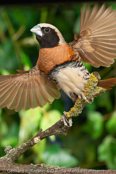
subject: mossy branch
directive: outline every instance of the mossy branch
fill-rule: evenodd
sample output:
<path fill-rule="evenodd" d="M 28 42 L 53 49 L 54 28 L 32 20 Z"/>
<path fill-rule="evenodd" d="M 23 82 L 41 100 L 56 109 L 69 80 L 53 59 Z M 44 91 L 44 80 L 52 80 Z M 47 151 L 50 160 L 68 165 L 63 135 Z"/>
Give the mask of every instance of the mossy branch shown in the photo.
<path fill-rule="evenodd" d="M 24 143 L 20 146 L 16 148 L 12 148 L 11 146 L 6 147 L 5 151 L 6 153 L 6 155 L 1 158 L 0 159 L 0 164 L 1 164 L 4 163 L 5 167 L 9 169 L 10 168 L 9 165 L 10 163 L 10 166 L 15 166 L 14 162 L 24 153 L 30 148 L 36 144 L 43 139 L 48 137 L 52 135 L 61 135 L 66 136 L 67 134 L 67 130 L 73 125 L 68 124 L 64 124 L 64 119 L 66 119 L 65 123 L 70 122 L 70 119 L 75 116 L 78 116 L 82 111 L 85 104 L 89 101 L 89 103 L 92 103 L 94 98 L 94 96 L 99 95 L 97 94 L 105 92 L 105 89 L 102 88 L 97 86 L 99 78 L 99 74 L 95 73 L 92 73 L 90 78 L 87 84 L 85 85 L 85 89 L 83 93 L 84 95 L 82 99 L 78 98 L 73 108 L 71 108 L 69 112 L 64 114 L 61 118 L 65 117 L 62 119 L 55 123 L 55 124 L 44 131 L 43 132 L 41 128 L 39 131 L 33 138 L 28 141 Z M 2 171 L 2 166 L 0 165 L 0 171 L 1 173 L 4 169 L 4 165 Z M 16 172 L 16 167 L 15 169 L 15 174 Z M 18 172 L 18 168 L 17 166 L 17 170 Z M 30 167 L 27 168 L 30 169 Z M 17 163 L 16 166 L 18 165 Z M 8 165 L 7 167 L 5 166 Z M 19 167 L 20 169 L 20 164 Z M 44 171 L 43 167 L 42 168 Z M 25 168 L 25 165 L 24 166 Z M 6 171 L 7 173 L 7 170 Z"/>
<path fill-rule="evenodd" d="M 96 72 L 92 73 L 91 72 L 91 76 L 89 80 L 88 79 L 88 83 L 86 83 L 85 88 L 83 93 L 86 98 L 89 102 L 91 105 L 93 101 L 95 96 L 105 92 L 106 90 L 102 88 L 97 86 L 98 82 L 98 81 L 100 78 L 99 74 Z M 82 112 L 84 105 L 88 102 L 83 98 L 78 98 L 74 105 L 67 114 L 68 117 L 72 117 L 77 116 Z"/>

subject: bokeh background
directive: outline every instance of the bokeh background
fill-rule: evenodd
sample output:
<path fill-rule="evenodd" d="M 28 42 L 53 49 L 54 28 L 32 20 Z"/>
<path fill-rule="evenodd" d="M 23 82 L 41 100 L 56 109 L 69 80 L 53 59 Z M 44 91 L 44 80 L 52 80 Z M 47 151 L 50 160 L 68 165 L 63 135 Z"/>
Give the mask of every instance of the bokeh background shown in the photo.
<path fill-rule="evenodd" d="M 101 169 L 116 169 L 116 86 L 113 89 L 95 98 L 94 104 L 86 104 L 85 108 L 80 116 L 73 118 L 73 125 L 68 132 L 67 137 L 59 136 L 53 136 L 43 140 L 36 145 L 19 158 L 18 163 L 26 164 L 35 163 L 44 163 L 50 165 L 55 165 L 69 167 L 75 167 Z M 25 5 L 4 5 L 0 7 L 0 75 L 16 73 L 16 69 L 27 70 L 35 66 L 38 55 L 39 45 L 36 41 L 35 36 L 30 31 L 31 28 L 37 24 L 44 22 L 53 24 L 60 30 L 67 42 L 72 42 L 75 33 L 79 33 L 80 13 L 81 8 L 85 8 L 87 3 L 73 3 L 56 3 Z M 37 108 L 26 111 L 15 112 L 14 110 L 9 110 L 6 108 L 0 110 L 0 156 L 6 155 L 5 154 L 4 150 L 5 146 L 10 145 L 13 147 L 17 147 L 34 136 L 41 127 L 44 130 L 60 119 L 60 115 L 62 115 L 64 110 L 68 111 L 73 105 L 70 99 L 61 90 L 62 96 L 59 100 L 55 100 L 51 105 L 47 104 L 44 108 Z M 107 68 L 101 67 L 97 69 L 88 64 L 84 64 L 90 72 L 94 71 L 98 71 L 103 79 L 116 76 L 116 62 L 111 67 Z M 116 10 L 116 2 L 106 2 L 106 6 L 112 6 L 112 10 Z M 89 3 L 92 8 L 95 3 Z"/>

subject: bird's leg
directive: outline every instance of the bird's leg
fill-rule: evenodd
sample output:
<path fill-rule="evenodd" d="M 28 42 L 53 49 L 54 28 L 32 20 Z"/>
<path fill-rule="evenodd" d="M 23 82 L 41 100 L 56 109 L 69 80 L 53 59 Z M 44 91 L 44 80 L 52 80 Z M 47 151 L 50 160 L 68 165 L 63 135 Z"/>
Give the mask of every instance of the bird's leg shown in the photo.
<path fill-rule="evenodd" d="M 86 97 L 82 91 L 80 95 L 77 96 L 81 99 L 83 96 L 83 98 L 86 102 L 90 104 L 94 101 L 94 97 L 91 98 L 91 101 L 89 101 Z"/>
<path fill-rule="evenodd" d="M 75 103 L 78 97 L 75 93 L 71 92 L 69 93 L 70 95 L 69 96 L 72 100 L 74 103 Z"/>
<path fill-rule="evenodd" d="M 89 103 L 90 103 L 90 102 L 83 93 L 82 91 L 81 94 L 81 95 L 86 102 Z"/>
<path fill-rule="evenodd" d="M 61 120 L 64 124 L 65 126 L 70 127 L 72 126 L 72 118 L 67 117 L 67 112 L 64 111 L 64 115 L 62 117 L 61 115 Z"/>
<path fill-rule="evenodd" d="M 89 101 L 86 97 L 82 91 L 79 95 L 74 94 L 76 93 L 71 92 L 70 95 L 70 97 L 74 103 L 76 102 L 77 98 L 83 99 L 82 98 L 86 101 L 86 102 L 90 104 L 94 101 L 94 97 L 91 98 L 91 101 Z"/>

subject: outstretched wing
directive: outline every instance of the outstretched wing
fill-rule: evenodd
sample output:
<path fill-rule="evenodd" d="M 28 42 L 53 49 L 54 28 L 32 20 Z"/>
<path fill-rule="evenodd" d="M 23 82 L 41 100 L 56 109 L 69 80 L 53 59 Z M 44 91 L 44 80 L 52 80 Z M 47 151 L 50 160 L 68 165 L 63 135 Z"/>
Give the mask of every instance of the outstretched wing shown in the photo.
<path fill-rule="evenodd" d="M 19 73 L 17 74 L 0 76 L 0 108 L 7 107 L 10 109 L 14 109 L 17 111 L 21 110 L 22 109 L 26 110 L 30 108 L 34 108 L 38 106 L 42 107 L 43 106 L 47 103 L 52 103 L 55 98 L 57 98 L 56 99 L 60 97 L 60 93 L 56 84 L 44 73 L 39 70 L 38 66 L 36 66 L 29 71 L 19 71 Z"/>
<path fill-rule="evenodd" d="M 96 3 L 91 12 L 90 10 L 90 6 L 87 6 L 85 14 L 83 9 L 82 8 L 81 15 L 80 29 L 80 33 L 79 35 L 75 35 L 75 41 L 72 42 L 71 45 L 73 47 L 74 51 L 75 52 L 79 53 L 81 60 L 86 63 L 89 63 L 94 66 L 97 67 L 101 66 L 108 67 L 114 62 L 114 59 L 116 59 L 116 11 L 111 11 L 111 7 L 107 8 L 106 10 L 105 5 L 104 3 L 98 11 L 98 6 Z"/>

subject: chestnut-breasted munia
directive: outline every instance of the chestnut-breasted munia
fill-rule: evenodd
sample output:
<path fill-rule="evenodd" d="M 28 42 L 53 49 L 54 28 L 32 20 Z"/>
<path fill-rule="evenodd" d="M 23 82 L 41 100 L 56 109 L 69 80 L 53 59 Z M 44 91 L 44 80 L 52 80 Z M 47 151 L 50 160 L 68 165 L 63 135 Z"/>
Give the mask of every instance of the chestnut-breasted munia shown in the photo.
<path fill-rule="evenodd" d="M 10 109 L 14 109 L 18 111 L 22 109 L 26 110 L 30 108 L 34 108 L 38 106 L 42 107 L 47 103 L 52 103 L 54 99 L 58 99 L 60 96 L 59 88 L 63 89 L 66 94 L 75 102 L 78 97 L 84 97 L 83 93 L 85 85 L 90 77 L 90 73 L 88 71 L 82 63 L 83 62 L 88 63 L 95 67 L 101 67 L 99 66 L 109 67 L 113 63 L 116 56 L 116 11 L 112 12 L 111 7 L 106 9 L 104 3 L 99 10 L 97 5 L 94 6 L 92 11 L 90 11 L 90 7 L 87 6 L 85 14 L 83 10 L 81 12 L 80 31 L 79 35 L 75 34 L 74 41 L 70 43 L 67 43 L 58 29 L 54 26 L 50 24 L 44 23 L 38 24 L 30 30 L 36 35 L 36 38 L 40 45 L 39 56 L 35 67 L 28 71 L 24 71 L 18 70 L 18 74 L 0 76 L 0 108 L 7 107 Z M 105 80 L 99 80 L 98 85 L 106 89 L 109 89 L 116 84 L 116 78 L 112 78 Z"/>

